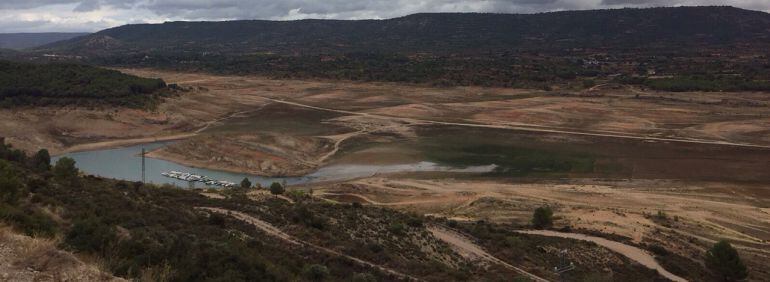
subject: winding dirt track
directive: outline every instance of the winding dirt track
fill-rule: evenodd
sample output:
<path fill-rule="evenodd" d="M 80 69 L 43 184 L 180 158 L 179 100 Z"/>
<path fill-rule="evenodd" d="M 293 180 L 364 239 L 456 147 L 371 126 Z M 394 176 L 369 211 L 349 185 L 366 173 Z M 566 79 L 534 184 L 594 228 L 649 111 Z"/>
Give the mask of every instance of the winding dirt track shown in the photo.
<path fill-rule="evenodd" d="M 516 126 L 512 125 L 495 125 L 471 123 L 446 122 L 440 121 L 398 117 L 358 112 L 343 110 L 321 107 L 278 99 L 258 96 L 269 101 L 306 108 L 318 110 L 351 115 L 365 116 L 374 118 L 396 120 L 413 124 L 428 124 L 441 125 L 460 126 L 480 128 L 502 129 L 548 133 L 552 133 L 584 136 L 603 137 L 650 141 L 675 142 L 696 144 L 717 145 L 756 148 L 770 149 L 770 146 L 751 144 L 699 139 L 684 139 L 644 136 L 630 135 L 622 133 L 609 131 L 605 132 L 589 132 L 573 131 L 543 127 L 538 125 L 524 126 L 520 125 Z"/>
<path fill-rule="evenodd" d="M 419 281 L 420 279 L 411 276 L 358 258 L 343 254 L 337 251 L 310 243 L 294 237 L 286 233 L 266 222 L 244 213 L 220 208 L 208 207 L 198 207 L 198 209 L 230 216 L 250 224 L 270 235 L 281 239 L 294 245 L 300 245 L 312 248 L 318 251 L 337 256 L 342 257 L 364 266 L 374 268 L 402 279 L 406 280 Z"/>
<path fill-rule="evenodd" d="M 543 236 L 565 238 L 592 242 L 625 256 L 630 259 L 644 266 L 657 271 L 661 275 L 673 281 L 680 282 L 687 282 L 687 280 L 669 272 L 665 269 L 649 254 L 643 250 L 636 247 L 613 241 L 604 238 L 573 233 L 566 233 L 547 230 L 527 230 L 525 231 L 517 231 L 518 233 Z"/>
<path fill-rule="evenodd" d="M 323 136 L 323 137 L 334 141 L 333 149 L 316 160 L 315 159 L 314 164 L 319 165 L 324 163 L 328 159 L 335 155 L 340 149 L 342 143 L 346 140 L 359 135 L 365 134 L 368 132 L 364 130 L 360 130 L 353 132 L 347 133 L 331 136 Z"/>
<path fill-rule="evenodd" d="M 172 141 L 185 139 L 196 136 L 198 133 L 183 133 L 173 135 L 153 137 L 148 137 L 129 139 L 114 140 L 92 143 L 81 144 L 73 146 L 61 151 L 58 155 L 69 153 L 102 149 L 136 145 L 140 144 L 164 141 Z"/>
<path fill-rule="evenodd" d="M 452 246 L 460 254 L 465 257 L 475 257 L 493 263 L 498 264 L 523 275 L 535 281 L 544 282 L 549 281 L 510 264 L 493 256 L 474 243 L 463 235 L 455 231 L 439 226 L 430 226 L 426 228 L 437 238 Z"/>

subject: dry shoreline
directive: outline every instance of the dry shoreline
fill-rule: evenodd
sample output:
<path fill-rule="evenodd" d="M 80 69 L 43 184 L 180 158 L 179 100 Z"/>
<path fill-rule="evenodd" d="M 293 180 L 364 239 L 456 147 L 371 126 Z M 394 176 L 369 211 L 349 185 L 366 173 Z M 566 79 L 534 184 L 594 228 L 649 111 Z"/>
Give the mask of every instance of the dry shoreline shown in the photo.
<path fill-rule="evenodd" d="M 52 156 L 58 156 L 71 153 L 96 150 L 111 149 L 119 148 L 142 144 L 166 141 L 173 141 L 186 139 L 197 135 L 197 133 L 181 133 L 179 134 L 163 136 L 122 139 L 79 144 L 72 146 L 60 151 L 56 151 Z"/>
<path fill-rule="evenodd" d="M 200 162 L 190 159 L 178 157 L 174 155 L 163 154 L 160 148 L 159 149 L 153 150 L 146 153 L 146 157 L 156 159 L 163 160 L 190 167 L 208 169 L 243 174 L 248 174 L 263 177 L 296 177 L 303 176 L 318 169 L 317 167 L 315 168 L 303 170 L 292 170 L 297 173 L 283 174 L 273 174 L 243 169 L 239 169 Z"/>

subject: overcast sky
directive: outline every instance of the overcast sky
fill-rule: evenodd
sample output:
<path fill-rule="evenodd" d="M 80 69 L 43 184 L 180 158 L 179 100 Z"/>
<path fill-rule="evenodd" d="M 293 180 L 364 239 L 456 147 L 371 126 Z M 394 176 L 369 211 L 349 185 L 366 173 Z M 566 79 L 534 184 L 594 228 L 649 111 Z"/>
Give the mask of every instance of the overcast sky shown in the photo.
<path fill-rule="evenodd" d="M 703 5 L 728 5 L 749 9 L 770 12 L 770 0 L 315 0 L 113 0 L 0 0 L 0 33 L 15 32 L 85 31 L 90 32 L 130 23 L 155 23 L 176 20 L 211 20 L 256 19 L 287 20 L 309 18 L 352 19 L 379 19 L 396 17 L 421 12 L 477 12 L 522 13 L 583 9 L 662 6 Z"/>

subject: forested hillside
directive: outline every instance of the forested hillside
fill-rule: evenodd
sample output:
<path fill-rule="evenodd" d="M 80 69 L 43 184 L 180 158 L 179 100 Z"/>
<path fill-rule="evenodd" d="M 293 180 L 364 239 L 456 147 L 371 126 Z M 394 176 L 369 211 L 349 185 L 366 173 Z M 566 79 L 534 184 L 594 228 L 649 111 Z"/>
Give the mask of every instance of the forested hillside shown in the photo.
<path fill-rule="evenodd" d="M 32 106 L 59 105 L 74 105 L 87 106 L 106 105 L 132 107 L 144 107 L 152 104 L 163 95 L 166 85 L 163 80 L 142 78 L 125 74 L 120 72 L 86 65 L 53 63 L 49 64 L 33 64 L 4 61 L 0 61 L 0 107 L 7 107 L 27 105 Z"/>
<path fill-rule="evenodd" d="M 256 74 L 276 78 L 312 78 L 420 83 L 442 86 L 468 85 L 551 89 L 553 85 L 571 88 L 590 87 L 597 80 L 604 81 L 640 76 L 675 77 L 669 81 L 645 83 L 651 88 L 660 89 L 719 91 L 741 89 L 765 91 L 770 80 L 770 62 L 766 51 L 770 46 L 770 14 L 729 7 L 679 7 L 665 8 L 571 11 L 534 14 L 417 14 L 394 19 L 346 21 L 338 20 L 181 22 L 129 25 L 108 29 L 86 36 L 45 46 L 29 54 L 37 59 L 47 59 L 43 54 L 56 54 L 63 58 L 110 66 L 145 67 L 230 74 Z M 696 85 L 688 77 L 713 77 L 721 81 L 739 81 L 742 86 L 735 87 L 722 83 L 715 85 Z"/>
<path fill-rule="evenodd" d="M 418 14 L 386 20 L 365 20 L 353 21 L 331 20 L 194 22 L 170 22 L 162 24 L 146 24 L 128 25 L 109 29 L 87 36 L 48 46 L 44 49 L 96 54 L 132 51 L 141 52 L 182 51 L 236 54 L 251 54 L 257 52 L 271 52 L 284 54 L 303 53 L 394 52 L 413 53 L 424 52 L 436 54 L 516 50 L 558 50 L 572 48 L 616 48 L 669 47 L 673 44 L 697 45 L 701 44 L 770 43 L 770 14 L 727 7 L 683 7 L 671 8 L 571 11 L 536 14 Z"/>

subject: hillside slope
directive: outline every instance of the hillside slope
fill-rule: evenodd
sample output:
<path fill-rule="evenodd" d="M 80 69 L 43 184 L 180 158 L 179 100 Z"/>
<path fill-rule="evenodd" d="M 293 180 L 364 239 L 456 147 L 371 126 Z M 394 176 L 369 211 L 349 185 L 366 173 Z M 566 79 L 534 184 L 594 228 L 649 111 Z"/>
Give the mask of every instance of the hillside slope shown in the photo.
<path fill-rule="evenodd" d="M 89 33 L 5 33 L 0 35 L 0 48 L 13 49 L 22 49 L 38 47 L 44 45 L 59 41 L 66 40 L 81 36 L 87 35 Z"/>
<path fill-rule="evenodd" d="M 278 198 L 261 189 L 190 190 L 81 175 L 71 159 L 61 158 L 51 168 L 47 152 L 41 152 L 29 157 L 0 140 L 0 221 L 27 235 L 59 241 L 58 246 L 80 257 L 93 258 L 107 271 L 118 277 L 148 281 L 395 281 L 410 277 L 425 281 L 503 281 L 513 279 L 522 271 L 496 264 L 487 264 L 461 254 L 429 231 L 429 226 L 446 222 L 414 214 L 370 206 L 332 203 L 315 198 L 300 189 L 287 192 L 287 197 Z M 507 248 L 522 261 L 511 262 L 538 276 L 556 280 L 549 267 L 558 259 L 558 254 L 541 252 L 540 248 L 562 248 L 566 246 L 585 254 L 569 277 L 581 281 L 597 275 L 631 281 L 657 276 L 654 272 L 594 245 L 573 241 L 516 234 L 510 226 L 471 222 L 475 226 L 505 234 L 500 236 L 520 238 L 521 246 Z M 29 264 L 46 262 L 32 259 Z"/>
<path fill-rule="evenodd" d="M 0 279 L 5 281 L 126 281 L 126 280 L 114 277 L 108 273 L 101 271 L 97 266 L 85 263 L 72 254 L 58 249 L 52 239 L 36 238 L 16 233 L 10 228 L 0 226 Z"/>
<path fill-rule="evenodd" d="M 326 53 L 362 51 L 371 52 L 424 52 L 435 53 L 489 50 L 558 50 L 566 48 L 628 48 L 707 44 L 770 43 L 770 14 L 728 7 L 680 7 L 667 8 L 571 11 L 535 14 L 418 14 L 386 20 L 362 20 L 352 21 L 330 20 L 268 21 L 261 20 L 214 22 L 171 22 L 160 24 L 146 24 L 128 25 L 109 29 L 86 36 L 46 46 L 42 49 L 88 54 L 108 54 L 114 52 L 136 51 L 141 52 L 177 51 L 247 54 L 256 52 L 295 53 Z"/>

